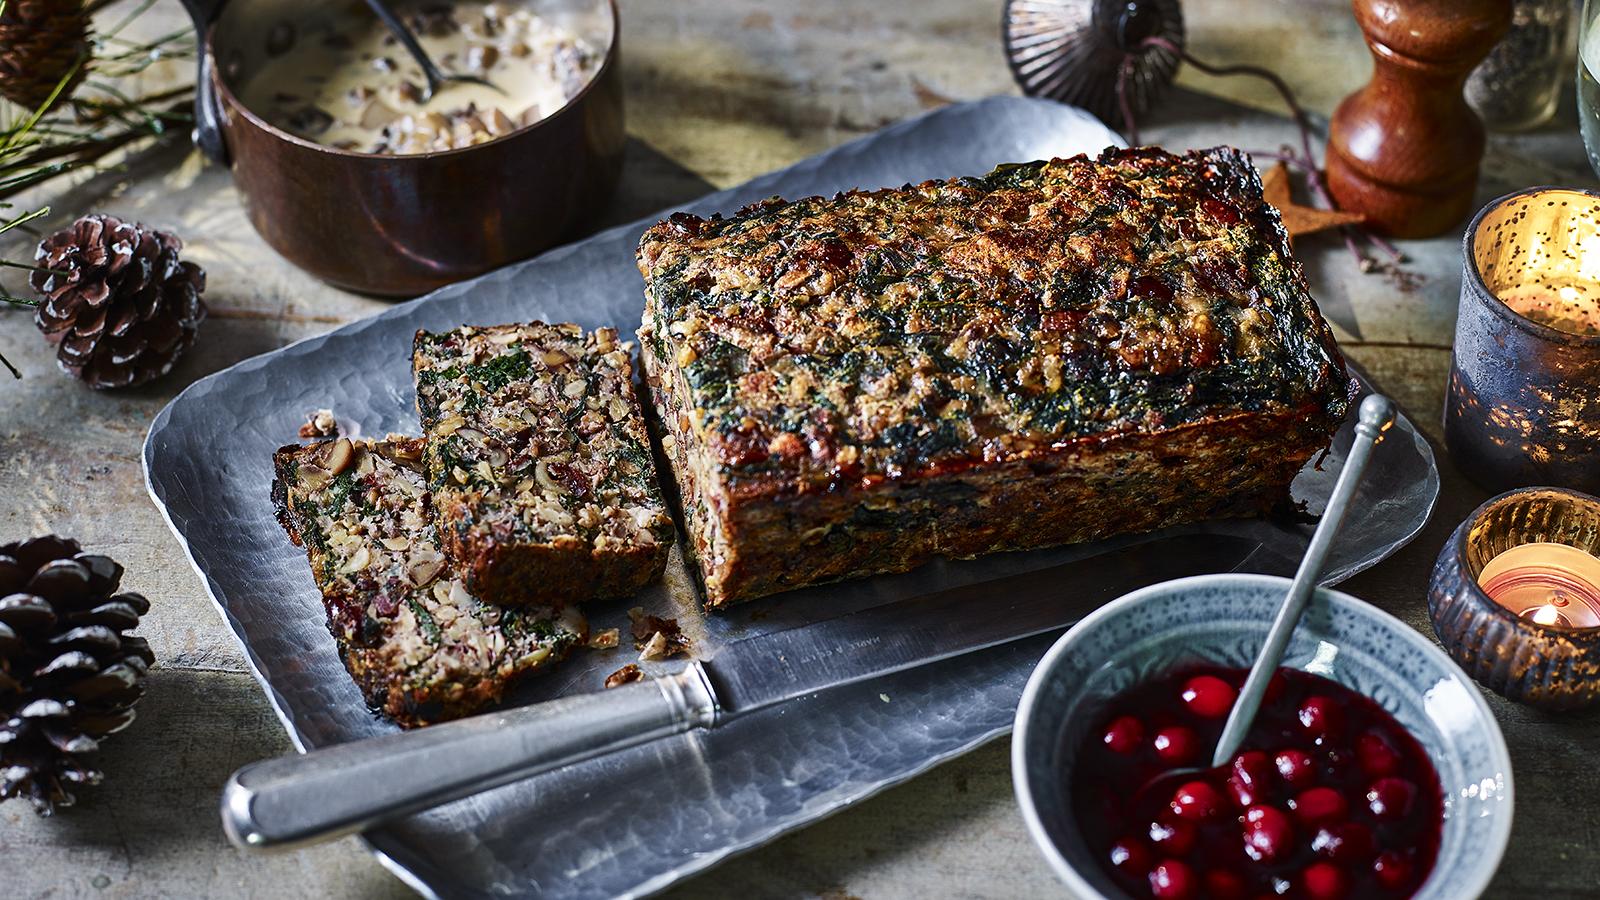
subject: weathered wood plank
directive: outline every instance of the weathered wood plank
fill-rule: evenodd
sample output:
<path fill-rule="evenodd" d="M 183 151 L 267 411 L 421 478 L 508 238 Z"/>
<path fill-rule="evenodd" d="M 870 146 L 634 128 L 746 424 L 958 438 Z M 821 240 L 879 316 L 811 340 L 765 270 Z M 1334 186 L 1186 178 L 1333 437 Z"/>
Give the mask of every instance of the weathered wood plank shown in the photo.
<path fill-rule="evenodd" d="M 227 174 L 176 148 L 50 196 L 55 224 L 95 208 L 175 228 L 210 274 L 213 310 L 199 345 L 170 379 L 123 394 L 95 394 L 60 376 L 22 311 L 0 311 L 0 350 L 25 370 L 24 382 L 0 381 L 0 540 L 41 531 L 69 532 L 128 565 L 127 584 L 157 601 L 143 628 L 160 658 L 140 721 L 107 745 L 108 783 L 85 792 L 82 806 L 46 821 L 19 804 L 0 805 L 0 881 L 8 897 L 400 896 L 405 890 L 351 840 L 288 854 L 251 857 L 225 845 L 214 812 L 218 789 L 235 766 L 290 749 L 236 647 L 144 490 L 137 454 L 150 419 L 185 383 L 225 365 L 385 308 L 384 303 L 329 289 L 279 260 L 249 228 Z M 633 1 L 622 8 L 631 143 L 625 186 L 608 220 L 622 221 L 783 165 L 944 102 L 1012 90 L 998 43 L 999 0 L 771 3 L 758 0 Z M 1001 741 L 683 886 L 674 896 L 1013 897 L 1047 895 L 1055 883 L 1027 840 L 1011 797 L 1006 741 Z M 1521 798 L 1511 855 L 1495 886 L 1499 894 L 1578 895 L 1600 883 L 1600 806 L 1585 799 L 1599 785 L 1590 761 L 1600 755 L 1596 717 L 1549 718 L 1494 700 L 1513 745 Z M 1435 437 L 1459 259 L 1449 242 L 1411 248 L 1427 281 L 1411 294 L 1352 270 L 1336 240 L 1302 247 L 1323 301 L 1352 352 Z M 1188 3 L 1190 46 L 1202 59 L 1265 63 L 1284 73 L 1312 110 L 1326 114 L 1370 66 L 1343 0 Z M 1349 588 L 1426 631 L 1421 594 L 1435 552 L 1450 529 L 1483 496 L 1448 470 L 1439 512 L 1425 534 L 1392 561 L 1353 581 Z M 1187 98 L 1156 115 L 1150 137 L 1180 143 L 1231 143 L 1268 149 L 1289 138 L 1283 122 Z M 1583 178 L 1581 149 L 1567 122 L 1562 129 L 1494 143 L 1487 186 Z M 1183 73 L 1180 83 L 1276 111 L 1278 101 L 1262 84 Z M 161 4 L 156 13 L 181 23 L 177 4 Z M 0 282 L 20 290 L 15 273 Z"/>

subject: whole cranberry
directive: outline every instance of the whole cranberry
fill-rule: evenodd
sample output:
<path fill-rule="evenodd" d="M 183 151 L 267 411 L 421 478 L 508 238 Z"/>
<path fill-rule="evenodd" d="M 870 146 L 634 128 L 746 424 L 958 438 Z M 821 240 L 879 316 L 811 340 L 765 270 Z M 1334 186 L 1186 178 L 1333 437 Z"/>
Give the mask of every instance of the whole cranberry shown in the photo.
<path fill-rule="evenodd" d="M 1266 752 L 1258 750 L 1250 750 L 1239 753 L 1231 762 L 1231 770 L 1247 785 L 1260 787 L 1274 770 L 1271 758 Z"/>
<path fill-rule="evenodd" d="M 1332 863 L 1323 861 L 1310 864 L 1301 874 L 1302 889 L 1306 896 L 1319 900 L 1337 900 L 1347 895 L 1349 887 L 1347 876 L 1340 867 Z"/>
<path fill-rule="evenodd" d="M 1372 870 L 1378 883 L 1388 890 L 1402 890 L 1411 879 L 1411 864 L 1400 852 L 1389 851 L 1379 855 L 1373 863 Z"/>
<path fill-rule="evenodd" d="M 1149 838 L 1159 853 L 1172 856 L 1185 856 L 1193 848 L 1197 834 L 1196 827 L 1191 822 L 1180 819 L 1152 822 L 1148 831 Z"/>
<path fill-rule="evenodd" d="M 1292 799 L 1289 804 L 1297 820 L 1306 825 L 1311 825 L 1342 820 L 1348 813 L 1348 805 L 1344 797 L 1337 791 L 1328 787 L 1313 787 L 1302 792 Z"/>
<path fill-rule="evenodd" d="M 1313 695 L 1303 701 L 1297 713 L 1297 717 L 1306 733 L 1315 738 L 1320 739 L 1337 737 L 1343 728 L 1344 714 L 1342 709 L 1335 700 L 1323 695 Z"/>
<path fill-rule="evenodd" d="M 1102 739 L 1105 746 L 1116 753 L 1125 755 L 1135 752 L 1144 740 L 1144 726 L 1136 717 L 1124 715 L 1115 719 L 1107 726 Z"/>
<path fill-rule="evenodd" d="M 1203 881 L 1206 895 L 1217 900 L 1233 900 L 1244 897 L 1246 893 L 1246 884 L 1241 876 L 1231 871 L 1224 869 L 1212 869 L 1205 874 Z"/>
<path fill-rule="evenodd" d="M 1392 776 L 1378 779 L 1369 787 L 1366 796 L 1368 808 L 1374 816 L 1382 820 L 1393 820 L 1403 818 L 1409 814 L 1415 802 L 1418 790 L 1414 783 L 1406 779 Z"/>
<path fill-rule="evenodd" d="M 1204 781 L 1191 781 L 1180 786 L 1173 795 L 1169 805 L 1174 815 L 1180 818 L 1197 821 L 1213 817 L 1222 811 L 1224 803 L 1222 795 L 1210 784 Z"/>
<path fill-rule="evenodd" d="M 1281 779 L 1293 786 L 1309 786 L 1315 777 L 1315 765 L 1309 754 L 1297 749 L 1287 749 L 1278 752 L 1273 760 Z"/>
<path fill-rule="evenodd" d="M 1246 783 L 1239 774 L 1234 773 L 1227 778 L 1225 786 L 1235 803 L 1241 809 L 1253 805 L 1263 798 L 1261 792 Z"/>
<path fill-rule="evenodd" d="M 1289 816 L 1274 807 L 1259 805 L 1247 808 L 1243 818 L 1243 831 L 1246 853 L 1254 860 L 1260 862 L 1272 862 L 1280 857 L 1293 852 L 1294 830 Z"/>
<path fill-rule="evenodd" d="M 1185 684 L 1181 696 L 1188 709 L 1196 715 L 1206 718 L 1219 718 L 1227 715 L 1236 699 L 1236 692 L 1232 685 L 1218 677 L 1210 675 L 1200 675 L 1190 678 Z"/>
<path fill-rule="evenodd" d="M 1148 848 L 1134 836 L 1127 836 L 1112 844 L 1109 855 L 1112 866 L 1131 874 L 1135 874 L 1147 872 L 1152 861 L 1152 855 Z"/>
<path fill-rule="evenodd" d="M 1369 729 L 1358 737 L 1355 744 L 1357 759 L 1364 773 L 1373 778 L 1394 774 L 1399 770 L 1401 761 L 1400 755 L 1386 736 L 1376 729 Z"/>
<path fill-rule="evenodd" d="M 1271 757 L 1265 751 L 1251 750 L 1239 754 L 1231 761 L 1231 771 L 1226 786 L 1240 807 L 1247 807 L 1263 799 L 1270 780 L 1275 770 Z"/>
<path fill-rule="evenodd" d="M 1364 863 L 1371 859 L 1376 850 L 1375 838 L 1370 828 L 1363 824 L 1355 822 L 1343 822 L 1325 826 L 1318 830 L 1311 844 L 1313 852 L 1325 858 L 1344 864 Z"/>
<path fill-rule="evenodd" d="M 1158 731 L 1152 743 L 1157 755 L 1162 761 L 1172 765 L 1183 765 L 1195 758 L 1197 747 L 1197 741 L 1193 730 L 1183 726 L 1169 726 Z"/>
<path fill-rule="evenodd" d="M 1237 208 L 1213 197 L 1205 197 L 1201 202 L 1201 209 L 1215 220 L 1226 226 L 1237 224 L 1241 221 L 1241 215 Z"/>
<path fill-rule="evenodd" d="M 1149 873 L 1149 882 L 1152 895 L 1160 900 L 1180 900 L 1194 896 L 1197 885 L 1194 875 L 1186 864 L 1177 860 L 1167 859 L 1158 863 Z"/>

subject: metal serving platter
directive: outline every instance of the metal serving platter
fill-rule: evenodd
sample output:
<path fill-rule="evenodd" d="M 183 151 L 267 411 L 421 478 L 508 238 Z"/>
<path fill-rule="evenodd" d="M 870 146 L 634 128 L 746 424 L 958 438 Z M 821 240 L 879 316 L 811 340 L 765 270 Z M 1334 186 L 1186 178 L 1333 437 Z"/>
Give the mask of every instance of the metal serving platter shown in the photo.
<path fill-rule="evenodd" d="M 811 697 L 743 718 L 712 733 L 687 735 L 518 783 L 367 833 L 365 839 L 384 863 L 419 891 L 436 896 L 600 897 L 649 894 L 1005 734 L 1027 675 L 1049 642 L 1046 636 Z M 382 733 L 395 727 L 371 714 L 340 665 L 303 553 L 289 543 L 274 519 L 268 491 L 272 450 L 293 439 L 308 410 L 331 406 L 349 433 L 417 432 L 408 356 L 415 329 L 536 319 L 635 328 L 642 309 L 642 281 L 634 268 L 634 246 L 650 217 L 247 361 L 194 383 L 155 418 L 143 452 L 149 488 L 227 622 L 297 748 L 305 749 Z M 686 206 L 699 214 L 730 210 L 772 195 L 796 197 L 986 171 L 998 163 L 1099 151 L 1119 139 L 1087 114 L 1046 101 L 1004 97 L 946 107 Z M 676 554 L 663 584 L 633 600 L 590 608 L 593 627 L 626 626 L 629 605 L 680 618 L 702 656 L 731 640 L 937 589 L 1061 563 L 1093 564 L 1093 555 L 1138 540 L 1160 554 L 1168 534 L 928 566 L 911 573 L 807 589 L 706 617 Z M 1401 420 L 1379 449 L 1329 567 L 1331 583 L 1372 565 L 1402 546 L 1425 524 L 1440 485 L 1430 449 L 1408 421 Z M 513 704 L 599 690 L 605 676 L 635 656 L 626 643 L 614 652 L 585 651 L 515 693 Z M 1288 574 L 1309 537 L 1309 527 L 1238 520 L 1183 529 L 1235 533 L 1261 542 L 1247 569 Z M 1353 436 L 1347 426 L 1321 469 L 1307 467 L 1293 487 L 1317 513 Z"/>

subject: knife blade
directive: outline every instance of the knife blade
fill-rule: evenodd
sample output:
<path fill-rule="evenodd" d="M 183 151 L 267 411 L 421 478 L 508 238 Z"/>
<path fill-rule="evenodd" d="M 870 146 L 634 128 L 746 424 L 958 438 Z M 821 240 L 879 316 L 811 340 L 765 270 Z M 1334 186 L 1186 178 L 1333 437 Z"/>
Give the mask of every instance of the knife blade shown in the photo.
<path fill-rule="evenodd" d="M 821 691 L 878 677 L 1066 627 L 1104 603 L 1140 587 L 1190 575 L 1233 570 L 1261 545 L 1255 541 L 1223 534 L 1194 534 L 1168 537 L 1129 545 L 1094 557 L 872 607 L 854 613 L 733 642 L 700 663 L 718 702 L 719 721 Z"/>
<path fill-rule="evenodd" d="M 1227 535 L 1181 535 L 1149 540 L 1083 560 L 868 608 L 851 614 L 732 642 L 707 660 L 692 661 L 680 672 L 595 694 L 580 695 L 257 762 L 235 772 L 223 789 L 221 808 L 224 829 L 235 846 L 258 849 L 291 847 L 338 837 L 537 774 L 698 728 L 711 728 L 736 717 L 799 698 L 1061 628 L 1114 597 L 1140 587 L 1181 576 L 1238 569 L 1261 545 Z"/>

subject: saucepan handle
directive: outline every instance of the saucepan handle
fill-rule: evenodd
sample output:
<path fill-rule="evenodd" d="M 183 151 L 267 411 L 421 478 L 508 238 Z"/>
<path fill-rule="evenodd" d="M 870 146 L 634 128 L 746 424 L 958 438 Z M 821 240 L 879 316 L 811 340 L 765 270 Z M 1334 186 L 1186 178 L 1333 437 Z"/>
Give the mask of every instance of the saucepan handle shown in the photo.
<path fill-rule="evenodd" d="M 599 694 L 578 695 L 501 712 L 333 746 L 256 763 L 238 770 L 224 787 L 221 807 L 224 829 L 235 845 L 249 849 L 287 848 L 359 832 L 380 822 L 411 814 L 546 771 L 715 723 L 717 701 L 698 662 L 678 674 L 618 687 Z"/>
<path fill-rule="evenodd" d="M 181 0 L 193 23 L 196 35 L 197 77 L 195 89 L 193 142 L 207 158 L 226 166 L 230 164 L 230 155 L 221 128 L 221 108 L 217 97 L 214 77 L 215 59 L 208 46 L 208 31 L 227 0 Z"/>

